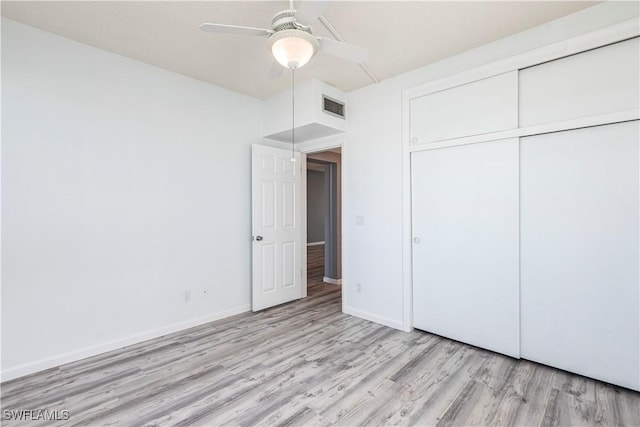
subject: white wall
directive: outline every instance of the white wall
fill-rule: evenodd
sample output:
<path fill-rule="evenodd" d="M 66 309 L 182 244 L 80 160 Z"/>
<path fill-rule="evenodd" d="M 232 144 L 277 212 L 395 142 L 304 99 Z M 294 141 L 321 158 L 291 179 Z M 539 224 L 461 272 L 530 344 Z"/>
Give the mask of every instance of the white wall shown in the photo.
<path fill-rule="evenodd" d="M 2 18 L 2 36 L 2 376 L 3 380 L 249 309 L 250 294 L 250 144 L 260 141 L 261 101 L 84 45 Z M 185 290 L 192 290 L 191 302 L 183 302 Z"/>
<path fill-rule="evenodd" d="M 403 293 L 403 267 L 410 254 L 403 258 L 403 223 L 408 217 L 403 214 L 402 90 L 467 70 L 636 17 L 639 6 L 637 2 L 607 2 L 569 16 L 408 73 L 349 93 L 347 103 L 349 113 L 347 135 L 343 150 L 343 252 L 344 312 L 406 330 L 411 324 L 407 298 Z M 364 224 L 355 224 L 358 216 L 364 216 Z"/>
<path fill-rule="evenodd" d="M 346 95 L 336 88 L 317 79 L 309 79 L 295 84 L 295 136 L 296 144 L 302 143 L 344 133 L 346 127 L 344 119 L 334 116 L 323 111 L 323 94 L 344 103 Z M 291 140 L 292 110 L 292 90 L 288 89 L 271 96 L 263 101 L 263 137 L 289 144 Z M 286 73 L 292 73 L 288 69 Z"/>

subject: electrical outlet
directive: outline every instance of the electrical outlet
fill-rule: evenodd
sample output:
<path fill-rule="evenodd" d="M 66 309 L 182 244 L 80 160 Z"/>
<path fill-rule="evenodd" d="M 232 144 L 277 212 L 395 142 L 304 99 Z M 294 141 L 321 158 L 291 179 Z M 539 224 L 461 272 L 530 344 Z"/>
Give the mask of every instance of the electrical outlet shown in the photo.
<path fill-rule="evenodd" d="M 183 298 L 184 302 L 190 302 L 191 300 L 191 290 L 186 290 L 185 292 L 184 290 Z"/>
<path fill-rule="evenodd" d="M 356 289 L 357 293 L 361 293 L 362 291 L 362 285 L 359 281 L 356 285 Z"/>

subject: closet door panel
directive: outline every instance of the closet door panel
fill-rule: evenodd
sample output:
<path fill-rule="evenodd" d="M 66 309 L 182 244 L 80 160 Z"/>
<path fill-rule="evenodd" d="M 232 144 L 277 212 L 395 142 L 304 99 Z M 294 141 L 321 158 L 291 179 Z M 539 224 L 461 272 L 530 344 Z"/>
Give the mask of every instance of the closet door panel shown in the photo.
<path fill-rule="evenodd" d="M 519 123 L 521 127 L 562 121 L 640 108 L 639 70 L 640 58 L 640 39 L 636 38 L 556 60 L 521 70 L 519 76 Z"/>
<path fill-rule="evenodd" d="M 515 357 L 519 356 L 518 270 L 518 139 L 510 139 L 413 153 L 412 157 L 413 285 L 414 327 Z"/>
<path fill-rule="evenodd" d="M 415 144 L 431 142 L 487 133 L 516 128 L 518 119 L 517 112 L 518 94 L 517 71 L 505 73 L 425 95 L 411 100 L 410 110 L 411 118 L 411 137 Z"/>
<path fill-rule="evenodd" d="M 637 121 L 521 138 L 521 347 L 522 357 L 584 375 L 638 390 L 640 382 L 639 185 L 639 122 Z"/>

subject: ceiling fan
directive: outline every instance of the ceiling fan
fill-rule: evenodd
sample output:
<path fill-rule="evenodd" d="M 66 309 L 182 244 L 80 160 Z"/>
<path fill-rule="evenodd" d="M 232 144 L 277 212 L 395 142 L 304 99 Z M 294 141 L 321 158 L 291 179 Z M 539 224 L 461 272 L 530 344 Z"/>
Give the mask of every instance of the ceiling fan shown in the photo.
<path fill-rule="evenodd" d="M 311 23 L 315 21 L 329 4 L 329 0 L 321 1 L 302 1 L 297 9 L 294 8 L 293 0 L 289 1 L 289 9 L 283 10 L 274 15 L 271 25 L 272 29 L 266 29 L 222 24 L 204 23 L 199 26 L 201 30 L 207 32 L 225 33 L 263 37 L 267 38 L 275 60 L 269 68 L 267 74 L 268 78 L 276 78 L 281 74 L 283 69 L 278 63 L 287 68 L 294 69 L 304 66 L 318 51 L 357 63 L 361 63 L 365 60 L 367 53 L 365 49 L 335 40 L 314 36 L 312 32 Z"/>

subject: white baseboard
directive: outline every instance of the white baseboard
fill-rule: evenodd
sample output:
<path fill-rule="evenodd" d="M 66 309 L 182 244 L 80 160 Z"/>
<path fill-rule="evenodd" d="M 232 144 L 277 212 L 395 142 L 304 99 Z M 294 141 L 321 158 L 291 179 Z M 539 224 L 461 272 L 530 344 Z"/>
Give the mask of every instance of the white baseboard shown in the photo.
<path fill-rule="evenodd" d="M 334 279 L 327 277 L 323 277 L 323 282 L 335 285 L 342 285 L 342 279 Z"/>
<path fill-rule="evenodd" d="M 180 322 L 164 327 L 148 331 L 123 338 L 114 340 L 101 344 L 76 350 L 37 361 L 24 364 L 4 370 L 0 373 L 0 381 L 6 381 L 80 360 L 89 357 L 135 344 L 193 327 L 201 325 L 238 314 L 250 311 L 251 305 L 243 305 L 228 310 Z"/>
<path fill-rule="evenodd" d="M 364 319 L 370 321 L 399 330 L 406 331 L 403 327 L 402 321 L 400 321 L 380 316 L 364 311 L 352 308 L 353 307 L 343 306 L 343 313 Z"/>
<path fill-rule="evenodd" d="M 307 243 L 307 246 L 316 246 L 323 245 L 326 243 L 323 241 L 320 241 L 316 242 L 311 242 Z"/>

